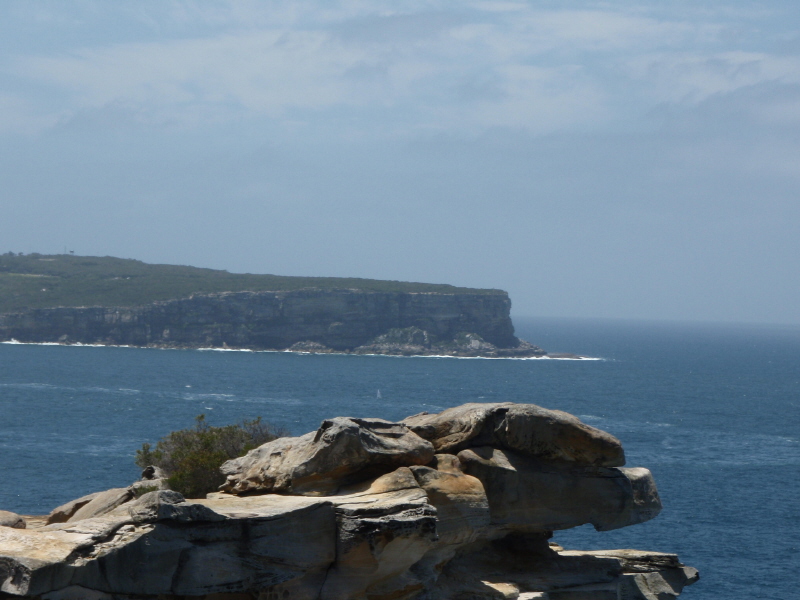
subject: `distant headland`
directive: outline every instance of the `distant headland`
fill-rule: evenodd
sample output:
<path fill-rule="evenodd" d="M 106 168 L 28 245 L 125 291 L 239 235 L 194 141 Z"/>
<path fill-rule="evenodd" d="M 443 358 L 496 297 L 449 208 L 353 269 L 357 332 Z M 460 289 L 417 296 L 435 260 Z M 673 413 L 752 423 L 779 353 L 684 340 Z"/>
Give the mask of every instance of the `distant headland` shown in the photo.
<path fill-rule="evenodd" d="M 103 257 L 6 253 L 0 256 L 0 340 L 35 343 L 96 344 L 170 348 L 234 348 L 256 350 L 284 350 L 301 352 L 480 357 L 547 357 L 546 351 L 516 337 L 510 315 L 511 301 L 503 290 L 462 288 L 443 284 L 432 284 L 349 278 L 233 274 L 226 271 L 184 266 L 147 264 L 137 260 Z"/>

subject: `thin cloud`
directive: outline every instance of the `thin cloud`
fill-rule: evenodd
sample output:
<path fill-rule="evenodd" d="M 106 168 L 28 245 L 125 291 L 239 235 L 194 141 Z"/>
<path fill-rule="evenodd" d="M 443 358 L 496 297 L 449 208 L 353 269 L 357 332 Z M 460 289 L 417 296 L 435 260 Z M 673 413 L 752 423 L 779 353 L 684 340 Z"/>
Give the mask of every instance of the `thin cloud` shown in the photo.
<path fill-rule="evenodd" d="M 524 33 L 533 37 L 535 47 L 565 51 L 598 51 L 609 52 L 630 49 L 640 50 L 661 46 L 672 46 L 715 38 L 723 28 L 718 25 L 710 26 L 687 22 L 663 20 L 620 12 L 595 10 L 559 10 L 555 11 L 526 11 L 525 15 L 516 17 L 517 25 Z"/>
<path fill-rule="evenodd" d="M 702 54 L 676 52 L 669 54 L 646 55 L 631 61 L 629 68 L 632 77 L 651 82 L 651 95 L 662 102 L 687 103 L 698 103 L 714 95 L 728 93 L 761 83 L 776 82 L 788 84 L 800 82 L 800 57 L 739 51 Z"/>
<path fill-rule="evenodd" d="M 800 58 L 794 55 L 722 50 L 730 22 L 692 21 L 610 9 L 538 10 L 522 3 L 467 4 L 457 9 L 447 2 L 417 2 L 400 14 L 387 3 L 357 2 L 333 4 L 318 12 L 279 4 L 169 2 L 167 23 L 183 32 L 165 40 L 116 44 L 12 59 L 5 71 L 58 99 L 59 111 L 36 115 L 42 124 L 94 110 L 121 109 L 148 122 L 182 122 L 193 128 L 205 113 L 215 121 L 250 117 L 310 122 L 337 117 L 341 127 L 368 127 L 369 113 L 381 114 L 375 129 L 400 131 L 435 130 L 471 132 L 498 125 L 538 133 L 600 127 L 643 114 L 663 103 L 698 103 L 710 97 L 769 81 L 796 83 L 800 78 Z M 192 37 L 184 35 L 194 27 L 208 32 Z M 157 6 L 145 3 L 142 19 Z"/>

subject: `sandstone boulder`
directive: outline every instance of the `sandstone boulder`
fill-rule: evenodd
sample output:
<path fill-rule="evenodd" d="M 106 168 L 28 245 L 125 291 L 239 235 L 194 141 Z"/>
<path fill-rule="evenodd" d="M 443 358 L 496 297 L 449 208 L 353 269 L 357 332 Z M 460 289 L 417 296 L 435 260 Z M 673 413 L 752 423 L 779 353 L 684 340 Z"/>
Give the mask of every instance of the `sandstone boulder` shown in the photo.
<path fill-rule="evenodd" d="M 482 446 L 492 446 L 547 460 L 571 462 L 582 465 L 601 466 L 621 466 L 625 464 L 624 452 L 620 442 L 612 435 L 583 423 L 572 415 L 561 411 L 545 409 L 536 405 L 507 403 L 485 404 L 472 403 L 449 409 L 437 414 L 423 413 L 406 418 L 403 422 L 415 433 L 432 443 L 437 452 L 456 453 L 467 448 Z"/>
<path fill-rule="evenodd" d="M 321 495 L 334 493 L 342 486 L 392 471 L 401 466 L 424 465 L 433 458 L 434 452 L 431 443 L 419 437 L 404 425 L 379 419 L 355 419 L 340 417 L 324 421 L 317 431 L 295 438 L 279 438 L 249 452 L 246 456 L 228 461 L 222 465 L 221 471 L 228 478 L 222 489 L 233 494 L 256 493 L 288 493 L 306 495 Z"/>
<path fill-rule="evenodd" d="M 52 524 L 70 522 L 101 516 L 117 507 L 149 492 L 167 489 L 167 480 L 163 478 L 143 478 L 127 488 L 115 488 L 90 494 L 66 503 L 56 508 L 47 516 L 46 524 Z M 161 470 L 157 472 L 162 475 Z"/>
<path fill-rule="evenodd" d="M 95 492 L 68 502 L 52 510 L 47 519 L 46 523 L 49 524 L 66 522 L 81 508 L 82 508 L 103 492 Z"/>
<path fill-rule="evenodd" d="M 558 463 L 550 463 L 491 447 L 466 449 L 458 454 L 465 472 L 479 479 L 486 490 L 492 526 L 510 529 L 548 531 L 571 528 L 590 522 L 598 530 L 611 530 L 646 521 L 656 517 L 662 508 L 655 484 L 649 471 L 645 469 L 627 469 L 600 467 L 571 467 Z"/>
<path fill-rule="evenodd" d="M 100 516 L 133 499 L 136 496 L 131 488 L 114 488 L 105 491 L 90 495 L 90 501 L 82 504 L 65 522 L 73 522 Z"/>
<path fill-rule="evenodd" d="M 15 513 L 8 511 L 0 510 L 0 527 L 6 527 L 18 529 L 25 529 L 27 526 L 26 520 L 21 516 Z"/>

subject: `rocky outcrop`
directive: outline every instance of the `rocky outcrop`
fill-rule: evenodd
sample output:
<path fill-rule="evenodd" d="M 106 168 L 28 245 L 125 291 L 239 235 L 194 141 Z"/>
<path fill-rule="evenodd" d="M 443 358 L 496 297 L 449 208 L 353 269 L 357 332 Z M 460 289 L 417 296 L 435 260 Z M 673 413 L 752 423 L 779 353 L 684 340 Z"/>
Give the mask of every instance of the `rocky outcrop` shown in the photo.
<path fill-rule="evenodd" d="M 428 331 L 413 326 L 405 328 L 397 328 L 377 337 L 370 342 L 351 350 L 357 354 L 374 354 L 408 356 L 450 356 L 473 357 L 504 358 L 542 356 L 546 354 L 542 349 L 523 340 L 515 339 L 510 347 L 500 347 L 484 339 L 477 333 L 458 332 L 454 337 L 438 338 L 430 335 Z M 325 351 L 324 347 L 308 350 L 313 352 Z"/>
<path fill-rule="evenodd" d="M 470 447 L 491 446 L 516 451 L 525 455 L 551 461 L 559 461 L 588 466 L 621 466 L 626 463 L 621 443 L 612 435 L 584 424 L 574 416 L 562 411 L 550 410 L 531 404 L 497 403 L 470 403 L 435 414 L 423 413 L 406 418 L 403 423 L 422 438 L 431 441 L 436 451 L 454 453 Z"/>
<path fill-rule="evenodd" d="M 126 488 L 115 488 L 87 495 L 71 501 L 52 510 L 46 519 L 46 524 L 75 522 L 90 518 L 98 517 L 110 512 L 117 507 L 130 501 L 148 492 L 162 489 L 166 489 L 166 479 L 153 479 L 143 474 L 143 479 Z"/>
<path fill-rule="evenodd" d="M 659 514 L 661 507 L 654 481 L 647 469 L 605 468 L 601 467 L 567 468 L 561 465 L 547 463 L 495 448 L 485 447 L 461 451 L 458 456 L 464 472 L 477 478 L 482 482 L 489 501 L 491 522 L 496 526 L 510 528 L 527 527 L 534 530 L 549 531 L 572 528 L 589 522 L 599 531 L 616 529 L 650 520 Z"/>
<path fill-rule="evenodd" d="M 245 456 L 225 462 L 220 469 L 228 478 L 222 489 L 237 494 L 254 492 L 267 493 L 288 493 L 304 495 L 330 495 L 349 483 L 392 471 L 401 466 L 424 465 L 432 460 L 434 453 L 432 444 L 411 432 L 405 425 L 378 419 L 339 418 L 324 421 L 317 431 L 295 438 L 280 438 L 256 448 Z"/>
<path fill-rule="evenodd" d="M 232 292 L 203 294 L 136 307 L 66 307 L 37 309 L 0 315 L 0 340 L 171 347 L 220 347 L 309 351 L 314 352 L 347 352 L 391 354 L 444 354 L 464 356 L 542 356 L 542 350 L 515 337 L 510 315 L 510 301 L 506 293 L 421 293 L 305 289 L 293 291 L 267 292 Z"/>
<path fill-rule="evenodd" d="M 222 491 L 194 501 L 169 490 L 148 491 L 137 485 L 82 498 L 53 512 L 67 518 L 36 529 L 0 528 L 0 596 L 49 600 L 111 600 L 201 598 L 208 600 L 532 600 L 671 600 L 698 577 L 673 554 L 627 550 L 591 552 L 568 551 L 548 541 L 555 530 L 591 522 L 599 531 L 627 526 L 654 518 L 662 507 L 655 484 L 646 468 L 622 468 L 622 450 L 618 440 L 563 413 L 531 405 L 503 404 L 462 406 L 436 415 L 416 415 L 399 424 L 376 419 L 335 418 L 325 421 L 317 432 L 271 442 L 222 466 L 228 480 Z"/>

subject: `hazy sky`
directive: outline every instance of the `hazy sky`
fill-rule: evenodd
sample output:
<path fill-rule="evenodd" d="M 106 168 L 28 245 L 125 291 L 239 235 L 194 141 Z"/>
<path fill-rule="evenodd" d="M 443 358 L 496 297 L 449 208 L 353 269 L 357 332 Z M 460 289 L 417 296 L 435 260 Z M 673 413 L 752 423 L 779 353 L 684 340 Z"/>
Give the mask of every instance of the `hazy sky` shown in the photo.
<path fill-rule="evenodd" d="M 517 315 L 645 318 L 800 323 L 800 3 L 784 1 L 517 2 L 467 1 L 224 2 L 5 0 L 0 5 L 0 250 L 116 256 L 258 273 L 370 277 L 508 289 Z"/>

